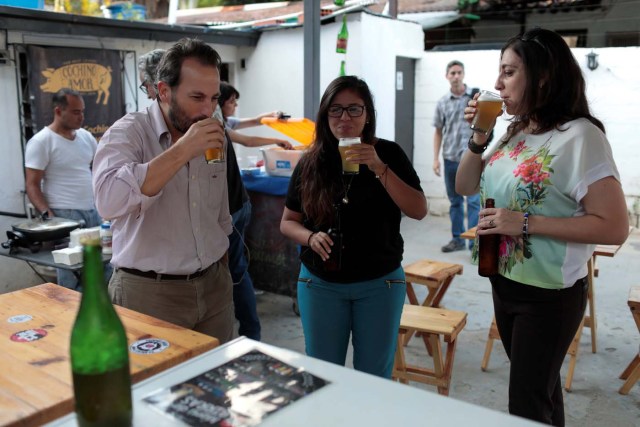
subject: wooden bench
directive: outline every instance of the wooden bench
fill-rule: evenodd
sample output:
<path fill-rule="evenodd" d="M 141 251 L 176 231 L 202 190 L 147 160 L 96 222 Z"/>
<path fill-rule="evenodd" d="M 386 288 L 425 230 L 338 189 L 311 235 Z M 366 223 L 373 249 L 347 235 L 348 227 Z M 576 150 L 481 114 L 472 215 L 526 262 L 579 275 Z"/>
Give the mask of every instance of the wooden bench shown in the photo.
<path fill-rule="evenodd" d="M 463 274 L 463 266 L 459 264 L 448 263 L 426 259 L 423 259 L 408 265 L 404 267 L 406 282 L 406 293 L 410 304 L 420 306 L 439 308 L 442 300 L 451 283 L 455 276 Z M 413 284 L 423 285 L 427 287 L 428 294 L 422 303 L 420 303 L 413 288 Z M 415 331 L 408 331 L 405 337 L 404 345 L 407 345 Z"/>
<path fill-rule="evenodd" d="M 406 384 L 410 381 L 414 381 L 437 386 L 439 394 L 448 395 L 449 391 L 456 346 L 457 342 L 457 336 L 466 324 L 467 312 L 412 305 L 406 304 L 402 313 L 393 373 L 393 379 Z M 433 369 L 407 364 L 405 357 L 405 336 L 410 330 L 420 332 L 426 347 L 431 349 L 433 364 Z M 442 350 L 442 340 L 447 344 L 446 355 Z"/>
<path fill-rule="evenodd" d="M 624 384 L 620 387 L 619 393 L 624 395 L 628 394 L 631 389 L 638 380 L 640 380 L 640 348 L 638 353 L 618 378 L 626 380 Z M 639 332 L 640 332 L 640 287 L 633 287 L 630 291 L 628 303 Z"/>

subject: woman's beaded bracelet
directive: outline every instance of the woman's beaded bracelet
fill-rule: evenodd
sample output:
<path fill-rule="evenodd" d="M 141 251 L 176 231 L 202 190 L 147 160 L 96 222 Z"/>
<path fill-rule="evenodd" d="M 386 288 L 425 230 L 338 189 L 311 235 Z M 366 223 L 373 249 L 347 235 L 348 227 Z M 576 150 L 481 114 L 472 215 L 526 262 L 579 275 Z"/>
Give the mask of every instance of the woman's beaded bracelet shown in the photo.
<path fill-rule="evenodd" d="M 310 246 L 310 244 L 311 238 L 314 237 L 312 236 L 318 232 L 312 232 L 309 236 L 307 242 L 307 246 L 311 247 Z"/>
<path fill-rule="evenodd" d="M 524 213 L 524 218 L 522 230 L 523 237 L 524 239 L 528 239 L 529 235 L 528 229 L 529 221 L 529 213 L 527 212 Z"/>
<path fill-rule="evenodd" d="M 486 149 L 487 149 L 488 143 L 484 145 L 481 146 L 474 143 L 473 138 L 473 134 L 472 134 L 468 142 L 468 148 L 472 153 L 477 154 L 483 154 Z"/>

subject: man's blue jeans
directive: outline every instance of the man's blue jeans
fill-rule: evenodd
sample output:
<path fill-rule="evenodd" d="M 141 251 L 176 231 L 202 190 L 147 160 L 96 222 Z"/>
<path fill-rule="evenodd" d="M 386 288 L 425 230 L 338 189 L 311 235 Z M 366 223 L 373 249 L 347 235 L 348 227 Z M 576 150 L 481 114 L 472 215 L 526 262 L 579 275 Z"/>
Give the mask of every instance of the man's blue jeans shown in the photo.
<path fill-rule="evenodd" d="M 79 221 L 82 220 L 85 222 L 85 228 L 89 228 L 99 226 L 103 222 L 95 209 L 87 210 L 63 209 L 53 209 L 54 214 L 55 216 Z M 82 287 L 75 274 L 69 270 L 57 269 L 57 281 L 59 285 L 76 290 L 81 291 Z M 110 263 L 108 263 L 104 266 L 105 286 L 109 283 L 110 278 L 112 274 L 112 267 Z"/>
<path fill-rule="evenodd" d="M 450 208 L 449 213 L 452 226 L 452 237 L 457 242 L 462 243 L 463 239 L 459 236 L 467 229 L 477 226 L 480 208 L 480 198 L 479 194 L 466 197 L 467 205 L 467 226 L 465 229 L 464 220 L 464 201 L 465 197 L 455 192 L 455 180 L 459 163 L 444 159 L 444 176 L 447 194 L 450 202 Z M 469 247 L 472 247 L 473 242 L 469 242 Z"/>
<path fill-rule="evenodd" d="M 241 209 L 232 214 L 233 227 L 233 231 L 229 238 L 229 267 L 234 286 L 233 287 L 233 298 L 236 318 L 239 322 L 239 334 L 258 341 L 261 339 L 261 327 L 257 312 L 255 293 L 250 275 L 248 269 L 248 262 L 245 252 L 245 244 L 244 239 L 245 233 L 245 229 L 249 224 L 251 216 L 251 203 L 248 201 L 243 204 Z"/>

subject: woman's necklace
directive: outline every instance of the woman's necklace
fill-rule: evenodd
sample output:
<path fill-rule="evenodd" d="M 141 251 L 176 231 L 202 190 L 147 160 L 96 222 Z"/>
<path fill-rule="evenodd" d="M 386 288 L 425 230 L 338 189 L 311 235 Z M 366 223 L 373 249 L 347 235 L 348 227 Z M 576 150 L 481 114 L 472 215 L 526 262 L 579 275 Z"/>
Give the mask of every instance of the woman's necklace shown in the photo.
<path fill-rule="evenodd" d="M 343 180 L 344 195 L 342 199 L 342 203 L 345 204 L 345 205 L 349 203 L 348 193 L 351 187 L 355 174 L 352 174 L 350 177 L 348 185 L 347 184 L 345 188 L 344 181 L 344 177 Z"/>

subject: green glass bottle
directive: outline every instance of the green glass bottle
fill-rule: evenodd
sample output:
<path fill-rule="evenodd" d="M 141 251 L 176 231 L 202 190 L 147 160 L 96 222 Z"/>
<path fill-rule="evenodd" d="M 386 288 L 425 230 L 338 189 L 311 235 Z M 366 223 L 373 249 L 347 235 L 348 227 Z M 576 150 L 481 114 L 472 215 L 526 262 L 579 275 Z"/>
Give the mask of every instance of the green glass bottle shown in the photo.
<path fill-rule="evenodd" d="M 340 66 L 339 76 L 345 76 L 346 74 L 346 65 L 344 60 L 342 60 Z"/>
<path fill-rule="evenodd" d="M 343 14 L 342 26 L 340 31 L 338 34 L 337 39 L 336 52 L 345 54 L 347 50 L 348 36 L 348 32 L 347 25 L 346 14 Z"/>
<path fill-rule="evenodd" d="M 76 412 L 79 426 L 83 427 L 106 426 L 112 427 L 121 426 L 131 426 L 132 419 L 131 383 L 127 340 L 124 328 L 109 298 L 104 281 L 103 270 L 102 253 L 99 239 L 87 239 L 82 242 L 83 246 L 83 293 L 79 310 L 71 333 L 70 354 L 73 379 Z"/>
<path fill-rule="evenodd" d="M 345 5 L 345 0 L 334 0 L 334 4 L 339 7 L 341 7 Z"/>

